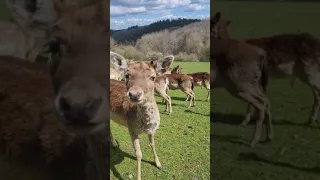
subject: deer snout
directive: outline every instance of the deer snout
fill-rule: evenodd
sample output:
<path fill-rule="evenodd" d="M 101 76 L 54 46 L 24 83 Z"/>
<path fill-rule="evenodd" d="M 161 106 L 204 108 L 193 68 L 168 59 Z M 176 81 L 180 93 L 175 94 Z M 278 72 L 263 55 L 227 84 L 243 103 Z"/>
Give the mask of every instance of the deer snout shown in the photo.
<path fill-rule="evenodd" d="M 60 112 L 64 117 L 66 119 L 67 123 L 77 125 L 90 123 L 90 120 L 94 118 L 95 115 L 99 109 L 102 104 L 102 98 L 95 98 L 87 97 L 84 92 L 77 92 L 79 93 L 73 92 L 75 93 L 64 95 L 62 95 L 58 101 L 58 107 Z"/>
<path fill-rule="evenodd" d="M 128 97 L 131 101 L 136 102 L 138 102 L 142 100 L 143 95 L 143 91 L 142 89 L 133 87 L 134 88 L 130 88 L 128 91 Z"/>

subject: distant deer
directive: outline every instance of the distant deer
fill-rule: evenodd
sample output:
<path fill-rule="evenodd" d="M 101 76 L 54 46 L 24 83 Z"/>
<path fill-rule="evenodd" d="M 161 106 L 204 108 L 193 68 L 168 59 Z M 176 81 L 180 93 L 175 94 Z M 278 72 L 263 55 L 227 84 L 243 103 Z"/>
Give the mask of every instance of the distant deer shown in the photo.
<path fill-rule="evenodd" d="M 196 86 L 205 87 L 208 91 L 208 95 L 206 99 L 206 101 L 209 101 L 210 97 L 210 73 L 206 72 L 199 72 L 195 73 L 188 74 L 186 75 L 190 76 L 194 79 L 195 85 Z M 174 67 L 171 73 L 180 74 L 182 74 L 182 68 L 178 65 L 175 67 Z M 188 95 L 186 102 L 190 97 Z"/>
<path fill-rule="evenodd" d="M 232 39 L 225 39 L 221 36 L 224 34 L 219 34 L 219 25 L 221 17 L 221 13 L 217 13 L 211 21 L 211 69 L 211 79 L 213 87 L 223 87 L 232 95 L 241 99 L 253 106 L 259 113 L 259 118 L 256 123 L 255 131 L 250 146 L 254 147 L 257 142 L 259 142 L 262 130 L 263 122 L 267 119 L 266 127 L 267 141 L 271 141 L 273 136 L 272 123 L 272 119 L 270 109 L 270 103 L 265 91 L 268 82 L 266 52 L 262 49 L 244 42 Z"/>
<path fill-rule="evenodd" d="M 252 39 L 247 39 L 246 42 L 253 45 L 257 46 L 263 49 L 268 53 L 267 58 L 269 66 L 269 70 L 271 75 L 276 78 L 282 78 L 288 76 L 293 76 L 291 84 L 293 87 L 295 77 L 299 79 L 310 87 L 313 93 L 314 100 L 312 110 L 310 114 L 309 118 L 306 124 L 315 124 L 320 122 L 319 116 L 320 100 L 320 39 L 319 39 L 308 33 L 298 33 L 296 34 L 284 34 L 276 35 L 268 37 Z M 227 22 L 220 26 L 220 31 L 222 31 L 229 37 L 228 29 L 227 28 L 232 22 L 228 20 L 223 20 Z M 249 117 L 247 120 L 241 124 L 245 125 L 250 121 Z M 253 107 L 248 107 L 250 113 L 251 112 L 253 111 Z M 246 116 L 250 117 L 251 114 Z"/>
<path fill-rule="evenodd" d="M 114 80 L 110 80 L 110 118 L 115 122 L 128 128 L 134 148 L 137 159 L 137 179 L 141 180 L 141 166 L 142 154 L 140 146 L 139 137 L 140 134 L 144 133 L 148 134 L 150 146 L 152 150 L 155 163 L 157 167 L 161 169 L 162 167 L 156 152 L 154 136 L 160 124 L 160 116 L 157 104 L 154 96 L 155 82 L 156 77 L 166 72 L 172 63 L 174 58 L 173 56 L 162 57 L 155 61 L 147 62 L 141 61 L 128 63 L 124 57 L 114 52 L 110 52 L 110 58 L 116 69 L 120 70 L 125 73 L 125 82 Z M 111 133 L 111 142 L 114 147 L 119 146 Z"/>

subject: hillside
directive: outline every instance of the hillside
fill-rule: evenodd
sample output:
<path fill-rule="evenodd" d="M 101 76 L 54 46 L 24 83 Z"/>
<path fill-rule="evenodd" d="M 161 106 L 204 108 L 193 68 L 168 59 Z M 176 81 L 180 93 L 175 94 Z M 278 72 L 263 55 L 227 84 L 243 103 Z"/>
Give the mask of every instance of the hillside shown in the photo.
<path fill-rule="evenodd" d="M 124 43 L 125 42 L 134 42 L 145 34 L 147 34 L 160 31 L 165 29 L 169 30 L 173 30 L 186 25 L 189 24 L 200 21 L 201 20 L 195 19 L 190 19 L 178 18 L 180 19 L 176 19 L 168 20 L 170 19 L 158 21 L 149 25 L 143 26 L 135 26 L 120 30 L 110 30 L 111 34 L 110 34 L 113 39 L 118 42 Z"/>

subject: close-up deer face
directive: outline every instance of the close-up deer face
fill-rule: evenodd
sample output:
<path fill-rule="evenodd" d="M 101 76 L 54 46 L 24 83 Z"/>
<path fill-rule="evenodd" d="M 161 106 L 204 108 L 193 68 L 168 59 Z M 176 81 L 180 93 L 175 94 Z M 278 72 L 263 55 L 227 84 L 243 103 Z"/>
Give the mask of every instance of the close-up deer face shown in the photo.
<path fill-rule="evenodd" d="M 51 56 L 49 64 L 55 92 L 55 102 L 57 111 L 63 118 L 67 124 L 74 126 L 90 126 L 94 127 L 108 121 L 108 116 L 107 112 L 109 101 L 107 89 L 109 85 L 107 82 L 109 75 L 107 70 L 109 66 L 108 60 L 108 41 L 109 33 L 107 33 L 108 26 L 104 20 L 104 8 L 100 3 L 90 2 L 83 6 L 64 7 L 61 3 L 56 2 L 54 7 L 57 13 L 57 18 L 52 28 L 50 48 Z"/>
<path fill-rule="evenodd" d="M 126 59 L 120 55 L 116 53 L 111 52 L 111 60 L 116 68 L 124 72 L 125 80 L 127 89 L 127 93 L 128 97 L 132 102 L 139 103 L 150 100 L 150 98 L 153 98 L 155 84 L 154 83 L 156 76 L 160 75 L 166 72 L 170 66 L 173 61 L 174 57 L 172 56 L 161 57 L 157 61 L 145 62 L 139 61 L 141 62 L 134 62 L 128 63 Z"/>

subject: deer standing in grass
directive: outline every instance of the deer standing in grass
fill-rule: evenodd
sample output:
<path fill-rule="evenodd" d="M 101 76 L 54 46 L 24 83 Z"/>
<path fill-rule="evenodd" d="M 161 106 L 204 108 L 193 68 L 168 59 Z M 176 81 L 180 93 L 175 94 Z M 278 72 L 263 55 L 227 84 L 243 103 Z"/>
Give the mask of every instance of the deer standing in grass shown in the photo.
<path fill-rule="evenodd" d="M 137 179 L 141 180 L 141 164 L 142 154 L 140 146 L 139 137 L 140 134 L 144 133 L 148 134 L 149 144 L 152 150 L 155 163 L 158 168 L 162 168 L 156 152 L 154 136 L 160 124 L 160 116 L 157 104 L 154 96 L 155 82 L 156 77 L 166 72 L 172 63 L 174 58 L 173 56 L 162 57 L 155 61 L 147 62 L 139 61 L 141 62 L 134 62 L 128 63 L 124 57 L 114 52 L 110 52 L 110 58 L 116 69 L 121 70 L 125 76 L 125 82 L 114 80 L 110 80 L 110 118 L 115 122 L 128 128 L 129 133 L 132 141 L 137 159 Z M 115 147 L 119 146 L 111 133 L 111 144 Z"/>
<path fill-rule="evenodd" d="M 267 57 L 269 68 L 270 75 L 276 78 L 283 78 L 288 76 L 292 76 L 292 80 L 291 85 L 293 86 L 295 78 L 299 79 L 310 87 L 313 93 L 314 100 L 311 112 L 308 120 L 305 124 L 316 124 L 320 122 L 319 116 L 320 102 L 320 39 L 315 37 L 308 33 L 298 33 L 296 34 L 283 34 L 260 38 L 252 39 L 246 39 L 245 41 L 250 44 L 257 46 L 263 49 L 268 53 Z M 232 23 L 228 19 L 223 21 L 227 23 L 220 24 L 220 31 L 223 31 L 226 37 L 230 37 L 227 27 Z M 242 123 L 243 126 L 250 122 L 250 118 L 252 113 L 254 109 L 248 105 L 248 108 L 246 118 Z"/>
<path fill-rule="evenodd" d="M 259 113 L 259 117 L 256 123 L 255 130 L 250 146 L 253 147 L 259 142 L 263 124 L 266 118 L 267 141 L 271 141 L 273 136 L 272 121 L 270 107 L 270 103 L 265 91 L 268 83 L 267 67 L 266 52 L 262 49 L 244 42 L 232 39 L 224 39 L 219 32 L 219 25 L 221 17 L 221 13 L 217 13 L 211 23 L 211 73 L 211 79 L 213 87 L 224 87 L 230 94 L 243 100 L 253 106 Z"/>
<path fill-rule="evenodd" d="M 197 73 L 186 74 L 194 79 L 194 82 L 195 86 L 205 87 L 208 91 L 208 95 L 207 96 L 206 101 L 209 101 L 210 97 L 210 73 L 206 72 L 195 72 Z M 177 66 L 173 68 L 172 73 L 177 74 L 182 74 L 182 69 L 178 64 Z M 190 97 L 189 95 L 186 100 L 187 101 Z"/>

